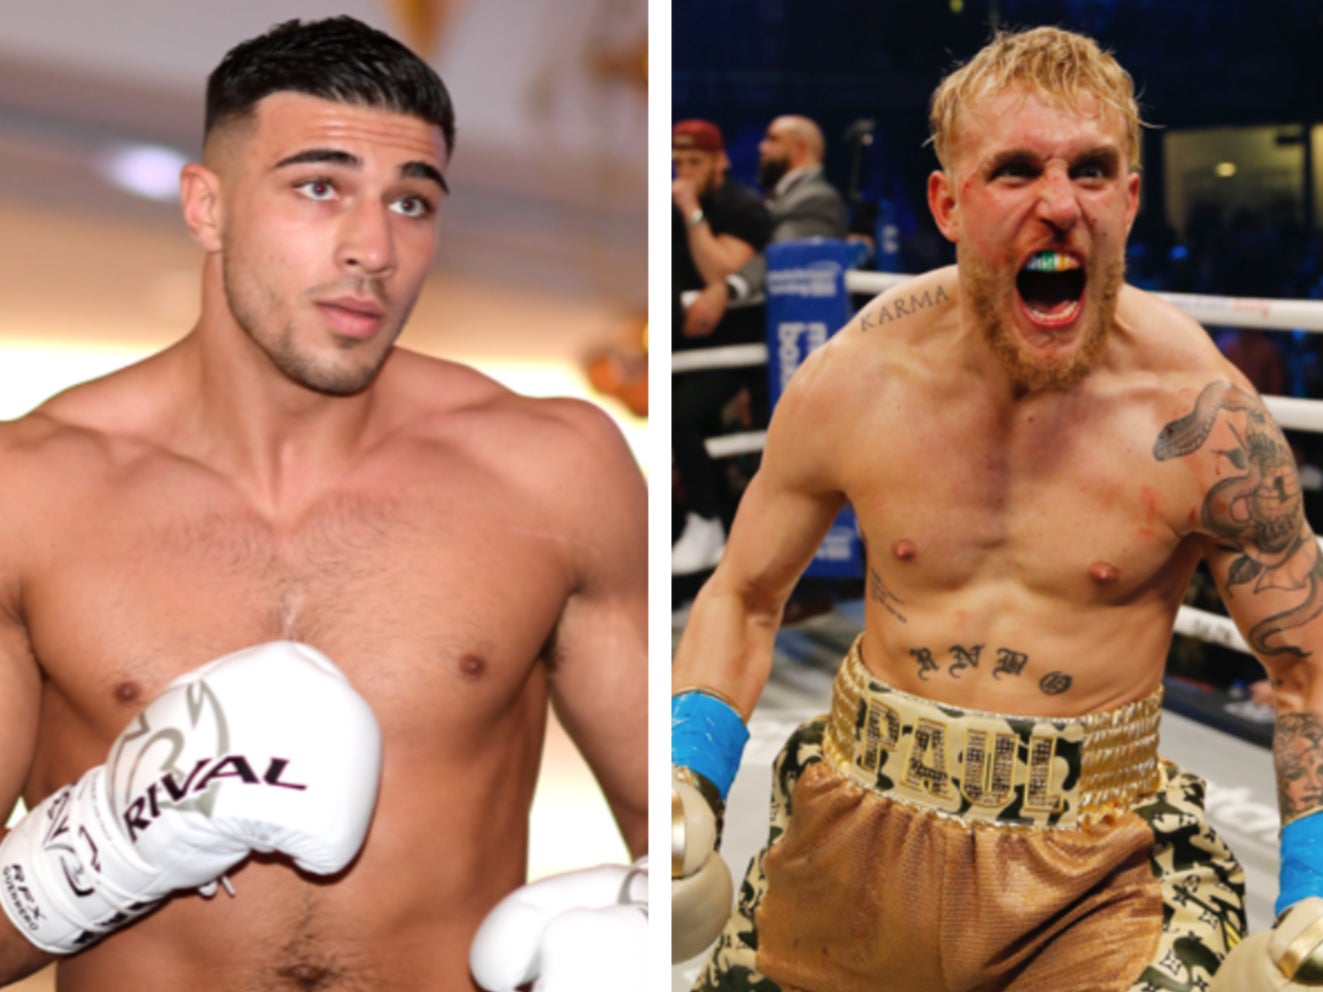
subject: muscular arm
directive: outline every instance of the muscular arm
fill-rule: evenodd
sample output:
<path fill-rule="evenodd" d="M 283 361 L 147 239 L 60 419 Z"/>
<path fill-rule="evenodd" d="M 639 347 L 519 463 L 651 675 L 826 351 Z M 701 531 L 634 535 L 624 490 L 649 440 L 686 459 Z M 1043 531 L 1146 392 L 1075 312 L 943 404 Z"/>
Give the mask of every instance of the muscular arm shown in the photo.
<path fill-rule="evenodd" d="M 40 674 L 27 641 L 26 633 L 11 604 L 5 601 L 0 607 L 0 726 L 5 727 L 5 744 L 0 750 L 0 823 L 7 819 L 19 796 L 33 760 L 41 699 Z M 0 912 L 0 984 L 8 984 L 33 973 L 55 958 L 32 945 L 10 921 L 6 914 Z"/>
<path fill-rule="evenodd" d="M 729 234 L 714 234 L 709 224 L 702 223 L 695 226 L 687 226 L 686 230 L 690 251 L 696 267 L 708 285 L 723 281 L 729 275 L 737 271 L 755 255 L 755 248 L 746 241 Z"/>
<path fill-rule="evenodd" d="M 1158 458 L 1189 458 L 1201 463 L 1208 483 L 1199 511 L 1207 559 L 1225 604 L 1274 685 L 1278 714 L 1273 746 L 1283 824 L 1323 807 L 1323 557 L 1306 517 L 1294 457 L 1279 429 L 1249 386 L 1215 381 L 1203 389 L 1189 414 L 1167 425 L 1154 448 Z"/>
<path fill-rule="evenodd" d="M 640 857 L 647 849 L 647 650 L 646 491 L 641 474 L 616 428 L 598 410 L 578 406 L 570 420 L 578 435 L 557 457 L 566 458 L 559 470 L 574 482 L 566 487 L 572 506 L 576 584 L 555 630 L 551 662 L 552 700 L 556 713 L 597 778 L 632 854 Z"/>
<path fill-rule="evenodd" d="M 689 250 L 695 266 L 708 286 L 721 282 L 752 258 L 756 250 L 752 244 L 731 234 L 715 234 L 707 221 L 693 226 L 685 224 L 685 233 Z M 678 178 L 672 185 L 673 204 L 683 217 L 688 218 L 699 206 L 699 199 L 691 182 Z"/>
<path fill-rule="evenodd" d="M 831 403 L 821 379 L 825 356 L 822 350 L 809 358 L 779 402 L 771 423 L 761 467 L 742 499 L 722 561 L 695 600 L 672 666 L 675 690 L 696 686 L 714 689 L 732 700 L 745 718 L 752 712 L 770 671 L 774 639 L 784 606 L 799 576 L 807 566 L 845 500 L 843 494 L 831 484 L 823 458 L 823 416 Z"/>

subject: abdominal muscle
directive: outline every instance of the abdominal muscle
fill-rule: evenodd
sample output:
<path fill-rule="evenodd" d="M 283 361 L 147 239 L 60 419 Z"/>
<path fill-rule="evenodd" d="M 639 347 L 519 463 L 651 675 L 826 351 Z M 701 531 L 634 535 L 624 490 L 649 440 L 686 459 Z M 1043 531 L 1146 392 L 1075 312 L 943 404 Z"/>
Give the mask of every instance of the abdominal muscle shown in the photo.
<path fill-rule="evenodd" d="M 1094 604 L 1079 606 L 1019 590 L 993 595 L 968 590 L 926 597 L 924 607 L 912 600 L 900 605 L 868 599 L 861 653 L 866 669 L 894 688 L 943 703 L 1007 715 L 1076 716 L 1117 706 L 1147 696 L 1160 685 L 1175 607 L 1155 597 L 1107 608 Z"/>

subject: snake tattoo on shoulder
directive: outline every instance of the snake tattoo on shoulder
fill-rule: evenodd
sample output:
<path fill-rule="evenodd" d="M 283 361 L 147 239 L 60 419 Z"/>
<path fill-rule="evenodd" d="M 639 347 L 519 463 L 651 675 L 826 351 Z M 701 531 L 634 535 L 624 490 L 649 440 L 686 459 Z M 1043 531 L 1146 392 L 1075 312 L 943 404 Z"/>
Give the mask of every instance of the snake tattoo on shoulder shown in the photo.
<path fill-rule="evenodd" d="M 1292 454 L 1280 431 L 1257 397 L 1224 380 L 1204 386 L 1191 413 L 1164 426 L 1152 451 L 1158 462 L 1188 456 L 1204 446 L 1220 414 L 1226 414 L 1236 446 L 1215 451 L 1236 472 L 1210 487 L 1201 505 L 1202 524 L 1225 548 L 1237 553 L 1229 571 L 1228 590 L 1251 583 L 1254 593 L 1269 588 L 1302 590 L 1303 601 L 1254 625 L 1246 640 L 1259 655 L 1307 654 L 1295 646 L 1273 641 L 1277 635 L 1305 624 L 1323 612 L 1323 563 L 1316 543 L 1306 537 L 1303 500 Z M 1288 560 L 1303 552 L 1313 564 L 1301 579 L 1297 568 L 1287 571 Z"/>

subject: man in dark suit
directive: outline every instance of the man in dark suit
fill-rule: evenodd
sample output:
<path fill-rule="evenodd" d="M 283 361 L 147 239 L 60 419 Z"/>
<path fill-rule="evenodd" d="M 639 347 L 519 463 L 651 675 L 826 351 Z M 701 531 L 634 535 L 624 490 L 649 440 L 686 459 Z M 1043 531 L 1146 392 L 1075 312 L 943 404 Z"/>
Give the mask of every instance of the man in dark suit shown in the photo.
<path fill-rule="evenodd" d="M 766 195 L 766 203 L 773 219 L 772 241 L 785 241 L 815 237 L 846 238 L 848 231 L 847 210 L 841 194 L 823 177 L 824 141 L 821 130 L 815 122 L 803 116 L 787 115 L 772 120 L 759 147 L 758 179 Z M 766 277 L 766 260 L 760 252 L 727 280 L 731 300 L 763 294 Z"/>

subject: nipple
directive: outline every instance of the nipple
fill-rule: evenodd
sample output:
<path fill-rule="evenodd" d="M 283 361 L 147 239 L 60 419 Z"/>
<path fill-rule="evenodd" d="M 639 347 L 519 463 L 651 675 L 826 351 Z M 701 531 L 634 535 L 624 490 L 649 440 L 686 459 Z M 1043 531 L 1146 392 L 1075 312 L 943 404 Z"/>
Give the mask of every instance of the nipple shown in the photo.
<path fill-rule="evenodd" d="M 1101 584 L 1110 584 L 1117 580 L 1119 573 L 1115 566 L 1105 561 L 1099 560 L 1092 563 L 1088 569 L 1090 577 L 1095 581 Z"/>
<path fill-rule="evenodd" d="M 459 660 L 458 665 L 460 673 L 464 678 L 472 680 L 481 677 L 485 672 L 487 665 L 484 659 L 474 654 L 465 654 Z"/>
<path fill-rule="evenodd" d="M 913 541 L 906 539 L 900 539 L 891 546 L 891 552 L 896 559 L 903 561 L 909 560 L 915 557 L 917 549 Z"/>
<path fill-rule="evenodd" d="M 135 702 L 141 694 L 141 688 L 138 683 L 130 680 L 126 680 L 117 684 L 114 689 L 114 694 L 117 701 L 123 704 L 129 704 Z"/>

